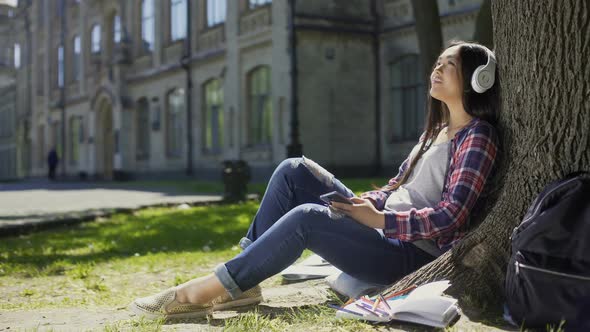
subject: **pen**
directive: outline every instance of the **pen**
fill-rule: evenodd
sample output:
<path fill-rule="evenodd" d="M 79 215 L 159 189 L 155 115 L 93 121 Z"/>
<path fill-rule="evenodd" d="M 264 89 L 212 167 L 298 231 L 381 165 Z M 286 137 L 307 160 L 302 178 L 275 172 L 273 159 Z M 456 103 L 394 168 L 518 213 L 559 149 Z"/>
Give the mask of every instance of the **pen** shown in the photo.
<path fill-rule="evenodd" d="M 360 304 L 355 304 L 360 308 L 366 310 L 370 312 L 375 315 L 376 313 L 387 316 L 389 315 L 388 313 L 382 310 L 378 309 L 371 309 L 371 308 L 368 304 L 362 303 Z"/>
<path fill-rule="evenodd" d="M 391 310 L 391 308 L 387 302 L 382 295 L 383 294 L 379 294 L 379 298 L 381 299 L 381 303 L 382 301 L 390 312 Z"/>
<path fill-rule="evenodd" d="M 397 292 L 395 292 L 385 297 L 385 299 L 389 299 L 403 294 L 413 290 L 414 289 L 418 287 L 415 285 L 413 285 L 405 289 L 401 290 Z"/>
<path fill-rule="evenodd" d="M 334 309 L 344 312 L 348 313 L 362 317 L 366 316 L 365 315 L 349 310 L 332 304 L 328 304 L 328 306 Z"/>
<path fill-rule="evenodd" d="M 376 310 L 374 309 L 378 308 L 379 303 L 381 300 L 380 296 L 379 298 L 378 296 L 374 303 L 372 307 L 372 310 Z"/>

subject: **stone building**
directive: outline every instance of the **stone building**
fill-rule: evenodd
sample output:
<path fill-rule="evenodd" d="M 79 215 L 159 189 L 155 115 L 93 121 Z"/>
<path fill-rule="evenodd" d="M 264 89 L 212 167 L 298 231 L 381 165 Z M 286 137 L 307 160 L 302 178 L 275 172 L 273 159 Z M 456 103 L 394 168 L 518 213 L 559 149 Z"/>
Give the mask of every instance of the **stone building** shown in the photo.
<path fill-rule="evenodd" d="M 291 152 L 302 152 L 338 175 L 367 175 L 382 167 L 387 174 L 392 173 L 417 139 L 423 126 L 426 86 L 420 73 L 418 45 L 410 0 L 294 0 L 109 0 L 22 0 L 17 10 L 23 26 L 14 37 L 21 48 L 21 67 L 14 70 L 18 89 L 23 89 L 23 107 L 30 109 L 28 123 L 21 126 L 24 139 L 19 142 L 30 155 L 30 162 L 20 162 L 30 176 L 45 176 L 46 153 L 55 146 L 62 161 L 60 173 L 69 176 L 85 175 L 105 179 L 134 177 L 141 178 L 189 173 L 204 178 L 219 176 L 222 160 L 242 159 L 248 162 L 257 176 L 264 177 Z M 481 0 L 438 0 L 444 40 L 455 38 L 471 39 Z"/>
<path fill-rule="evenodd" d="M 26 176 L 29 171 L 29 151 L 30 147 L 27 131 L 30 125 L 30 106 L 26 97 L 26 86 L 20 83 L 26 81 L 27 70 L 22 53 L 26 45 L 20 42 L 25 39 L 24 34 L 24 22 L 17 18 L 18 11 L 14 7 L 0 2 L 0 180 L 12 180 Z"/>

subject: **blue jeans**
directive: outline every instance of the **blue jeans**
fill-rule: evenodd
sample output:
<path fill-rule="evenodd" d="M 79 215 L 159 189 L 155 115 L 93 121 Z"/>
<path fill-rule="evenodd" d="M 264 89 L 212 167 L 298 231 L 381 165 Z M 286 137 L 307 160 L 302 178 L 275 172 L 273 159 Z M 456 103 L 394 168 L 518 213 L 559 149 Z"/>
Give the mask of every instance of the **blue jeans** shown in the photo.
<path fill-rule="evenodd" d="M 303 157 L 284 160 L 274 171 L 255 217 L 246 236 L 241 242 L 241 246 L 245 249 L 233 259 L 217 267 L 214 272 L 233 299 L 240 296 L 242 292 L 255 286 L 264 280 L 280 272 L 297 260 L 306 248 L 316 253 L 339 269 L 353 277 L 371 283 L 388 285 L 428 263 L 436 258 L 407 242 L 386 238 L 378 231 L 362 224 L 347 216 L 339 215 L 330 210 L 324 202 L 319 199 L 319 195 L 332 191 L 337 191 L 350 198 L 355 194 L 327 171 L 313 161 Z"/>

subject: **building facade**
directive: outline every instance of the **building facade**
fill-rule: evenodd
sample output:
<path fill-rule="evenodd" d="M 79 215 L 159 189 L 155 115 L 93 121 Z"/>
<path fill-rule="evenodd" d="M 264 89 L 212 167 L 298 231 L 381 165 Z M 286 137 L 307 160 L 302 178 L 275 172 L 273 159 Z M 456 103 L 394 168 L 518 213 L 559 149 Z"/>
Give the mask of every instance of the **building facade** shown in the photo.
<path fill-rule="evenodd" d="M 30 125 L 30 108 L 26 95 L 27 91 L 26 86 L 20 83 L 25 81 L 28 70 L 24 62 L 23 49 L 27 46 L 20 42 L 26 39 L 24 35 L 24 22 L 17 18 L 18 11 L 14 7 L 4 4 L 0 4 L 0 180 L 13 180 L 27 176 L 29 169 L 29 137 L 27 131 Z"/>
<path fill-rule="evenodd" d="M 420 73 L 418 45 L 410 0 L 229 0 L 40 0 L 21 2 L 16 10 L 14 45 L 20 44 L 20 66 L 6 71 L 15 77 L 15 94 L 17 113 L 25 115 L 9 145 L 0 139 L 0 146 L 22 146 L 14 164 L 20 175 L 43 176 L 47 173 L 46 157 L 49 150 L 55 147 L 61 160 L 58 174 L 108 179 L 190 173 L 198 177 L 219 177 L 222 160 L 239 159 L 247 161 L 257 175 L 266 176 L 290 151 L 313 159 L 339 175 L 366 175 L 382 166 L 389 175 L 415 142 L 423 127 L 426 85 Z M 471 39 L 481 0 L 438 0 L 444 41 L 453 38 Z"/>

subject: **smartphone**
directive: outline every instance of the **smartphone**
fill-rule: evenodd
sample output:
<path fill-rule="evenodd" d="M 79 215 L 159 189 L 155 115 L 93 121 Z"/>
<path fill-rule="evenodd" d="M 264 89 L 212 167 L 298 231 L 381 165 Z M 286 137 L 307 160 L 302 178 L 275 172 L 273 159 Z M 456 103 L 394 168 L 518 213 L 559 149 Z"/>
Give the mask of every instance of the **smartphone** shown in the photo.
<path fill-rule="evenodd" d="M 348 204 L 352 204 L 352 203 L 349 198 L 336 191 L 334 191 L 321 195 L 320 197 L 323 201 L 329 204 L 333 201 Z"/>

